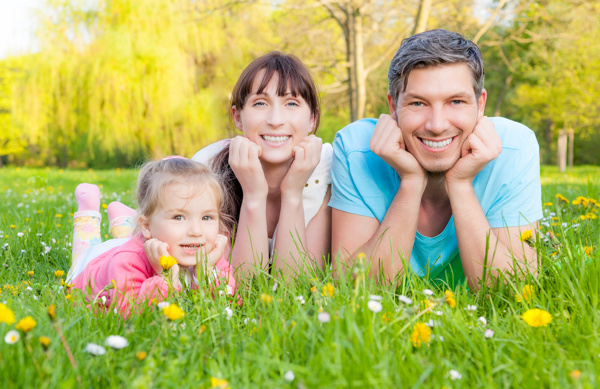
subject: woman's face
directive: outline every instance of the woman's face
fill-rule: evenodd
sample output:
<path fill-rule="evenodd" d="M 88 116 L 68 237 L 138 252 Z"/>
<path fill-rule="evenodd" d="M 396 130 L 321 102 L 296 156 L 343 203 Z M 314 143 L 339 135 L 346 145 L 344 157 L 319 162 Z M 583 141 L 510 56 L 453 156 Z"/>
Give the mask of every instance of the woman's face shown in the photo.
<path fill-rule="evenodd" d="M 307 102 L 298 94 L 295 98 L 288 89 L 285 96 L 277 96 L 277 88 L 279 79 L 277 73 L 274 74 L 266 88 L 258 95 L 257 90 L 265 71 L 260 71 L 255 78 L 252 91 L 248 97 L 244 108 L 240 110 L 233 106 L 232 113 L 236 127 L 243 132 L 244 136 L 260 146 L 262 150 L 261 161 L 275 164 L 289 161 L 292 157 L 292 149 L 314 130 L 315 119 Z"/>

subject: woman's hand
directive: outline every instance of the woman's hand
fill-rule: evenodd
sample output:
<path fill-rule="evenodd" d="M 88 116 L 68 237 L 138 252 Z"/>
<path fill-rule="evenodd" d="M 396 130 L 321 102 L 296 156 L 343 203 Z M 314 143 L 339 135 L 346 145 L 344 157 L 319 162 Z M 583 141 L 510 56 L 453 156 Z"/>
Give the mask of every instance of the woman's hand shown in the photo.
<path fill-rule="evenodd" d="M 231 142 L 229 148 L 229 163 L 241 186 L 244 194 L 244 200 L 266 199 L 268 192 L 268 185 L 259 158 L 262 153 L 262 149 L 257 144 L 242 136 L 236 136 Z"/>
<path fill-rule="evenodd" d="M 287 173 L 280 186 L 282 195 L 289 196 L 299 196 L 301 199 L 302 191 L 310 177 L 319 163 L 321 154 L 322 144 L 322 140 L 314 135 L 310 135 L 293 148 L 293 160 Z"/>

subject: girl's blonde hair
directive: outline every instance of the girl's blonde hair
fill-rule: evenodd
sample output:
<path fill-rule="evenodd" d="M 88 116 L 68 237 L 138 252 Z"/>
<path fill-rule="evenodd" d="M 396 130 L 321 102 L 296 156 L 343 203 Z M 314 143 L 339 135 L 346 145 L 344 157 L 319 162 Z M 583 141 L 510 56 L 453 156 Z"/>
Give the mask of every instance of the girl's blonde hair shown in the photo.
<path fill-rule="evenodd" d="M 139 214 L 150 218 L 157 208 L 167 201 L 162 195 L 165 189 L 174 184 L 182 184 L 197 189 L 201 188 L 204 190 L 211 189 L 216 198 L 221 232 L 230 233 L 224 210 L 226 208 L 224 192 L 220 182 L 215 174 L 204 164 L 181 157 L 173 157 L 160 160 L 147 162 L 141 167 L 137 183 L 137 201 Z"/>

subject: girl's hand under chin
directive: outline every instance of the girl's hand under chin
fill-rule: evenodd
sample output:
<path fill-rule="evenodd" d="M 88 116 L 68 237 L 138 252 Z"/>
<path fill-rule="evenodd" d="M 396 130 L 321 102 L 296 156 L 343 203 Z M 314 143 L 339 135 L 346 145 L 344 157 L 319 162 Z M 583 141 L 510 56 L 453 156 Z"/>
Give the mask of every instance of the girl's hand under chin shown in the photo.
<path fill-rule="evenodd" d="M 160 258 L 163 256 L 168 256 L 170 255 L 168 251 L 169 245 L 166 243 L 155 238 L 152 238 L 145 241 L 143 246 L 145 253 L 152 267 L 158 276 L 163 276 L 163 269 L 160 263 Z M 179 267 L 177 263 L 170 268 L 171 280 L 173 286 L 177 286 L 179 283 Z"/>
<path fill-rule="evenodd" d="M 284 178 L 280 187 L 282 194 L 289 195 L 298 195 L 301 197 L 302 191 L 310 177 L 319 163 L 321 154 L 322 144 L 322 139 L 310 134 L 301 142 L 293 148 L 293 161 L 288 172 Z"/>
<path fill-rule="evenodd" d="M 205 253 L 204 257 L 206 258 L 206 266 L 209 271 L 215 268 L 216 264 L 223 256 L 226 245 L 228 242 L 228 238 L 224 235 L 218 234 L 214 244 L 206 244 L 204 248 Z"/>

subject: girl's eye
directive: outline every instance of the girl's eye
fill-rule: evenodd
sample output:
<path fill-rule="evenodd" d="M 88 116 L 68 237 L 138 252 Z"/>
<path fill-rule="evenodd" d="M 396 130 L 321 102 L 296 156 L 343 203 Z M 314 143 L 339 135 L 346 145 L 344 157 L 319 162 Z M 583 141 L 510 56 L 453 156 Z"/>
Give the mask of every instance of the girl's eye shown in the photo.
<path fill-rule="evenodd" d="M 205 215 L 207 216 L 203 216 L 202 220 L 205 221 L 209 221 L 214 219 L 214 217 L 209 215 Z"/>
<path fill-rule="evenodd" d="M 181 221 L 185 219 L 184 218 L 183 215 L 175 215 L 173 218 L 173 220 Z"/>

